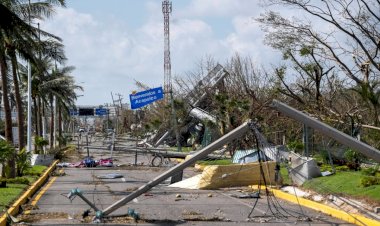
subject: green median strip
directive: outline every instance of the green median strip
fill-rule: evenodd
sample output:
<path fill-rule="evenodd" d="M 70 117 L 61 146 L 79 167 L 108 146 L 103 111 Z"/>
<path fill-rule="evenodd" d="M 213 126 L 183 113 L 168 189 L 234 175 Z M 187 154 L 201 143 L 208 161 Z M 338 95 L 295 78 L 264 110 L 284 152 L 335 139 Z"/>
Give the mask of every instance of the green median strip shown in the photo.
<path fill-rule="evenodd" d="M 38 180 L 35 181 L 32 185 L 28 187 L 26 191 L 22 193 L 22 195 L 13 203 L 10 206 L 7 210 L 7 213 L 11 215 L 15 215 L 18 213 L 19 209 L 22 204 L 26 203 L 28 198 L 33 196 L 36 191 L 40 188 L 47 179 L 50 173 L 54 170 L 56 165 L 59 161 L 57 160 L 41 175 Z M 4 213 L 0 218 L 0 226 L 6 226 L 7 218 L 6 214 Z M 12 200 L 13 200 L 18 197 L 13 197 Z M 0 192 L 1 190 L 3 188 L 0 188 Z M 0 194 L 2 193 L 1 191 Z"/>

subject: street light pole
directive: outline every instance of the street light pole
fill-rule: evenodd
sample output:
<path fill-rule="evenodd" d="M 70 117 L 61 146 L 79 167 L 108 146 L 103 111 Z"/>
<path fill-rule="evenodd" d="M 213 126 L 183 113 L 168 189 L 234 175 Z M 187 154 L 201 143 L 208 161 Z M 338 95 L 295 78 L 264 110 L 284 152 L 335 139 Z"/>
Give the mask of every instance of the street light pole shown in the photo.
<path fill-rule="evenodd" d="M 28 98 L 27 115 L 27 150 L 28 152 L 32 151 L 32 145 L 31 132 L 32 128 L 31 121 L 31 65 L 29 60 L 27 64 L 28 70 Z"/>
<path fill-rule="evenodd" d="M 27 77 L 28 100 L 27 113 L 27 152 L 31 152 L 32 150 L 32 142 L 31 137 L 32 133 L 31 132 L 32 128 L 31 121 L 31 65 L 29 60 L 28 59 L 27 66 L 28 70 Z M 30 24 L 30 0 L 29 1 L 29 26 Z"/>

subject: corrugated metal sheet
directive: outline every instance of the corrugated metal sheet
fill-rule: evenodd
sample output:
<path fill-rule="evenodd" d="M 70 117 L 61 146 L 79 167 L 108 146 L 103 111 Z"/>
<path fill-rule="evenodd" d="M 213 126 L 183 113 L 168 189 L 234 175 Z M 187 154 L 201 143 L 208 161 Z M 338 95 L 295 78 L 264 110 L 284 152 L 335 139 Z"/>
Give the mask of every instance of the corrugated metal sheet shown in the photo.
<path fill-rule="evenodd" d="M 270 146 L 262 149 L 262 152 L 270 159 L 275 161 L 279 161 L 280 160 L 276 158 L 278 158 L 281 156 L 278 156 L 279 148 L 281 151 L 281 149 L 285 150 L 286 148 L 282 146 L 274 147 L 276 146 Z M 252 154 L 250 153 L 256 152 L 256 149 L 249 149 L 245 150 L 237 150 L 234 155 L 232 160 L 234 164 L 235 163 L 239 163 L 240 162 L 239 160 L 246 156 Z M 283 155 L 282 151 L 279 155 Z"/>
<path fill-rule="evenodd" d="M 239 159 L 243 158 L 243 157 L 248 155 L 254 152 L 256 152 L 256 149 L 248 149 L 246 150 L 239 150 L 235 151 L 234 155 L 233 156 L 232 162 L 235 163 L 239 163 Z"/>

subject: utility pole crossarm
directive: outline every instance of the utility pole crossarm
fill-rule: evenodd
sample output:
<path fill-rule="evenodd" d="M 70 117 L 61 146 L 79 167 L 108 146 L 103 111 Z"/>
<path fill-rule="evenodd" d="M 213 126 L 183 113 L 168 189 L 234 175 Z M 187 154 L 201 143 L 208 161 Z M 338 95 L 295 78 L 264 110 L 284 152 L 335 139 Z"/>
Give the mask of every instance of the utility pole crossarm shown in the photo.
<path fill-rule="evenodd" d="M 380 164 L 380 151 L 373 147 L 360 141 L 359 141 L 352 137 L 334 128 L 307 115 L 302 112 L 295 109 L 277 100 L 273 100 L 272 107 L 284 114 L 294 119 L 315 129 L 320 131 L 324 135 L 326 135 L 345 145 L 358 151 L 369 158 L 374 160 Z"/>

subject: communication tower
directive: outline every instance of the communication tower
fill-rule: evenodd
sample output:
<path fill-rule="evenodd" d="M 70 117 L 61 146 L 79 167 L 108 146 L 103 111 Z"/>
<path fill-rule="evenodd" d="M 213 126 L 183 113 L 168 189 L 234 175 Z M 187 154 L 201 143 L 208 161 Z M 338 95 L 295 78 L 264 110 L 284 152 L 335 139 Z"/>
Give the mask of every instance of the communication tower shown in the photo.
<path fill-rule="evenodd" d="M 172 92 L 171 70 L 170 46 L 170 37 L 169 20 L 169 16 L 172 11 L 172 5 L 171 1 L 167 0 L 163 0 L 162 5 L 162 10 L 164 17 L 164 84 L 165 100 L 167 104 L 169 100 L 169 93 Z"/>

